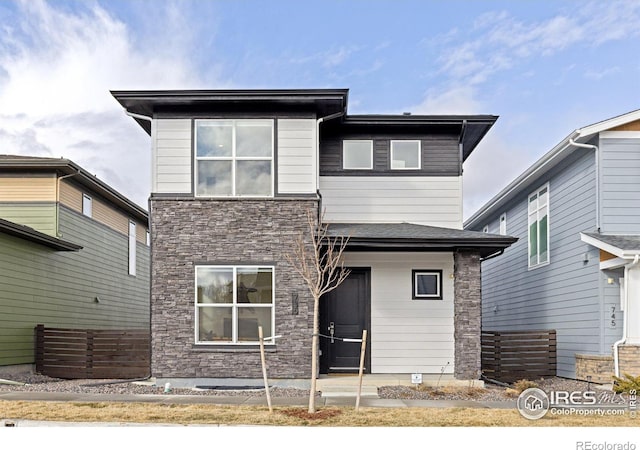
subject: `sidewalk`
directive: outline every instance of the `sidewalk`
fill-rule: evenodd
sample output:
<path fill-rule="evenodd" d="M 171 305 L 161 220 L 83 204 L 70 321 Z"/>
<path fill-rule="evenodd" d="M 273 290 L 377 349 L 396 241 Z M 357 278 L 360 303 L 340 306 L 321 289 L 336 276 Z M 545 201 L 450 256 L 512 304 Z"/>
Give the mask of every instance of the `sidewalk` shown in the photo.
<path fill-rule="evenodd" d="M 266 406 L 266 397 L 233 396 L 180 395 L 133 394 L 93 394 L 49 392 L 17 392 L 0 392 L 0 400 L 19 401 L 93 402 L 137 402 L 171 404 L 206 404 L 229 405 L 255 405 Z M 426 400 L 384 399 L 362 396 L 360 402 L 360 407 L 401 408 L 415 407 L 420 408 L 467 408 L 500 409 L 515 409 L 516 401 L 480 401 L 458 400 Z M 355 396 L 342 395 L 338 396 L 321 397 L 317 398 L 317 406 L 355 406 Z M 272 397 L 272 406 L 304 406 L 308 404 L 308 399 L 304 397 Z"/>

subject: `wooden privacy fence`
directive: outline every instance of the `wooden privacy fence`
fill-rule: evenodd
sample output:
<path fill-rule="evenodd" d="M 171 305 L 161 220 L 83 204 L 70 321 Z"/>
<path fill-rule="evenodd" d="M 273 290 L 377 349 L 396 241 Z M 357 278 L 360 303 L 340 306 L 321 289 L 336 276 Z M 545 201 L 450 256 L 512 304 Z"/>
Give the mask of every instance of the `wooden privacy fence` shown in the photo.
<path fill-rule="evenodd" d="M 150 372 L 150 330 L 102 330 L 47 328 L 43 325 L 36 325 L 36 372 L 53 377 L 68 379 L 141 378 L 149 376 Z"/>
<path fill-rule="evenodd" d="M 556 346 L 556 330 L 543 330 L 541 331 L 482 331 L 481 340 L 481 362 L 483 375 L 491 379 L 509 383 L 522 379 L 527 379 L 531 380 L 543 377 L 556 376 L 557 357 Z"/>

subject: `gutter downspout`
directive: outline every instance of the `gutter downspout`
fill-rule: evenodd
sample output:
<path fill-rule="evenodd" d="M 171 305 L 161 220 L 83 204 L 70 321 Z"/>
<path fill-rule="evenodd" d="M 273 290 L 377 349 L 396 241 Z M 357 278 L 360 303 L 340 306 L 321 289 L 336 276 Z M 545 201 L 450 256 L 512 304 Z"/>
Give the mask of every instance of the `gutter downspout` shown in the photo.
<path fill-rule="evenodd" d="M 137 119 L 144 120 L 151 122 L 153 122 L 153 118 L 152 117 L 139 114 L 130 112 L 126 109 L 124 109 L 125 114 L 129 116 Z"/>
<path fill-rule="evenodd" d="M 596 188 L 595 192 L 596 212 L 596 228 L 598 233 L 600 233 L 600 189 L 599 166 L 599 150 L 598 146 L 591 144 L 586 144 L 575 142 L 571 137 L 568 142 L 574 146 L 581 148 L 593 149 L 595 152 L 595 168 Z"/>
<path fill-rule="evenodd" d="M 480 262 L 483 262 L 494 258 L 500 256 L 504 253 L 505 249 L 504 248 L 492 254 L 485 257 L 479 259 Z"/>
<path fill-rule="evenodd" d="M 81 172 L 79 169 L 76 173 L 68 174 L 57 178 L 56 183 L 56 218 L 55 216 L 56 224 L 56 237 L 61 238 L 62 236 L 60 232 L 59 225 L 59 219 L 60 213 L 59 215 L 60 201 L 60 182 L 62 179 L 72 177 L 80 174 Z"/>
<path fill-rule="evenodd" d="M 320 172 L 320 160 L 319 156 L 320 148 L 320 124 L 325 121 L 340 117 L 346 115 L 346 106 L 342 111 L 319 118 L 316 121 L 316 193 L 320 201 L 322 201 L 322 196 L 320 192 L 319 186 Z M 323 215 L 321 208 L 321 203 L 318 213 L 318 223 L 320 223 Z"/>
<path fill-rule="evenodd" d="M 628 295 L 628 286 L 627 277 L 629 269 L 638 264 L 640 259 L 640 255 L 636 254 L 634 259 L 631 263 L 624 266 L 625 272 L 624 301 L 624 306 L 623 327 L 622 338 L 613 344 L 614 362 L 614 373 L 616 377 L 620 377 L 619 358 L 619 345 L 626 343 L 626 337 L 628 325 L 627 326 L 628 320 L 627 321 L 628 313 Z"/>

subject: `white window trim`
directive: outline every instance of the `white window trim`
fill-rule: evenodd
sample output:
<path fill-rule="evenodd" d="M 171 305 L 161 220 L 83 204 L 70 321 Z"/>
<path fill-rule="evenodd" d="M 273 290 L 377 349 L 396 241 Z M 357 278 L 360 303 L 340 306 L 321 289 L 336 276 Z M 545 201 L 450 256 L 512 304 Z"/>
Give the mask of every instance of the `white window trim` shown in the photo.
<path fill-rule="evenodd" d="M 93 207 L 92 197 L 85 193 L 83 193 L 82 196 L 82 214 L 86 216 L 92 218 L 92 205 Z M 88 200 L 88 204 L 89 206 L 88 211 L 86 210 L 85 205 L 85 200 Z"/>
<path fill-rule="evenodd" d="M 550 206 L 551 195 L 550 194 L 549 183 L 546 184 L 537 189 L 527 197 L 526 213 L 527 215 L 527 256 L 528 270 L 536 269 L 550 264 L 551 254 L 550 231 L 551 227 Z M 530 256 L 531 252 L 530 226 L 529 219 L 529 206 L 531 199 L 534 195 L 538 195 L 538 199 L 541 191 L 546 189 L 547 193 L 547 201 L 546 205 L 547 215 L 547 260 L 541 263 L 531 264 Z M 538 246 L 540 242 L 539 231 L 539 226 L 537 227 L 538 233 Z M 536 216 L 540 210 L 540 206 L 536 210 Z M 537 256 L 539 259 L 539 248 Z"/>
<path fill-rule="evenodd" d="M 194 184 L 193 188 L 195 197 L 204 198 L 232 198 L 236 197 L 243 198 L 270 198 L 274 197 L 274 188 L 275 180 L 274 165 L 275 143 L 274 139 L 275 133 L 275 121 L 272 119 L 221 119 L 196 119 L 194 122 L 194 157 L 193 168 Z M 236 122 L 249 122 L 254 121 L 271 122 L 271 157 L 244 157 L 236 156 Z M 236 161 L 243 161 L 241 160 L 254 161 L 271 161 L 271 177 L 270 194 L 266 195 L 236 195 Z M 197 137 L 198 123 L 203 122 L 230 122 L 232 129 L 232 152 L 231 156 L 216 157 L 206 156 L 197 156 Z M 198 194 L 198 161 L 231 161 L 231 175 L 232 193 L 229 195 L 214 195 Z"/>
<path fill-rule="evenodd" d="M 507 218 L 506 213 L 502 213 L 499 219 L 499 234 L 502 235 L 506 235 L 507 233 Z"/>
<path fill-rule="evenodd" d="M 275 266 L 271 265 L 240 265 L 236 266 L 228 265 L 195 265 L 194 290 L 194 302 L 195 312 L 194 317 L 195 321 L 194 326 L 194 345 L 219 346 L 255 346 L 260 341 L 253 341 L 237 342 L 238 325 L 237 322 L 238 317 L 237 310 L 238 308 L 236 282 L 238 269 L 267 268 L 271 270 L 272 278 L 272 302 L 268 304 L 251 303 L 251 307 L 266 308 L 271 307 L 271 330 L 275 336 L 275 300 L 276 296 L 275 287 Z M 201 269 L 232 269 L 233 275 L 233 301 L 231 304 L 227 303 L 215 303 L 199 304 L 197 295 L 198 271 Z M 232 311 L 232 342 L 208 341 L 199 341 L 199 307 L 231 307 Z"/>
<path fill-rule="evenodd" d="M 136 261 L 137 255 L 136 248 L 137 244 L 136 227 L 136 222 L 129 220 L 129 231 L 128 235 L 129 239 L 128 250 L 128 273 L 132 276 L 136 276 Z"/>
<path fill-rule="evenodd" d="M 352 140 L 348 139 L 343 141 L 342 152 L 342 166 L 343 170 L 372 170 L 374 165 L 373 140 Z M 344 155 L 345 151 L 345 142 L 357 143 L 368 143 L 370 146 L 369 150 L 370 152 L 370 165 L 367 167 L 345 167 L 345 159 Z"/>
<path fill-rule="evenodd" d="M 488 224 L 484 226 L 482 232 L 485 233 L 489 233 L 489 226 Z"/>
<path fill-rule="evenodd" d="M 413 290 L 412 297 L 413 300 L 444 300 L 443 291 L 443 271 L 439 269 L 437 270 L 427 270 L 425 269 L 421 270 L 415 269 L 412 271 L 413 275 L 412 286 Z M 426 294 L 418 294 L 417 290 L 418 288 L 418 275 L 436 275 L 436 282 L 437 290 L 436 294 L 424 295 Z"/>
<path fill-rule="evenodd" d="M 421 170 L 422 157 L 421 140 L 390 140 L 390 159 L 389 166 L 391 170 Z M 393 167 L 393 161 L 394 143 L 397 142 L 414 142 L 418 144 L 418 167 L 412 167 L 406 168 L 408 167 L 401 168 L 397 167 Z"/>

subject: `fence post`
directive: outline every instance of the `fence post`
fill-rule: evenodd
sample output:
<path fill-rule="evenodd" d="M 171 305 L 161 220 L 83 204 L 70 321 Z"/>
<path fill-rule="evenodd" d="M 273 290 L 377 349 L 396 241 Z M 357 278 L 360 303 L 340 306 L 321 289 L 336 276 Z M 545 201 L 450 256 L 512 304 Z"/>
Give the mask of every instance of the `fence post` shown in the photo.
<path fill-rule="evenodd" d="M 93 362 L 94 354 L 94 330 L 87 330 L 86 339 L 86 359 L 85 370 L 88 378 L 93 378 L 93 366 L 94 360 Z"/>
<path fill-rule="evenodd" d="M 42 373 L 43 369 L 44 361 L 44 324 L 38 324 L 35 329 L 36 335 L 36 346 L 35 353 L 36 373 Z"/>

